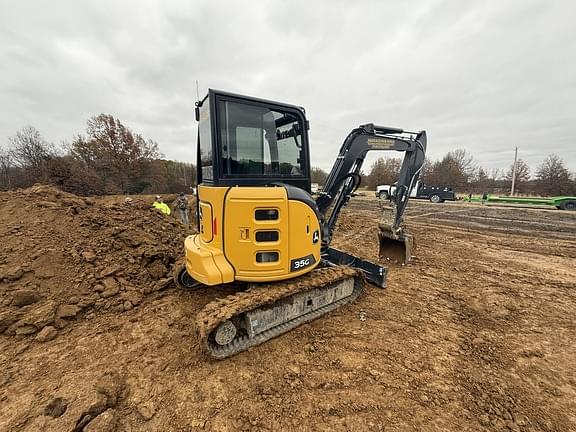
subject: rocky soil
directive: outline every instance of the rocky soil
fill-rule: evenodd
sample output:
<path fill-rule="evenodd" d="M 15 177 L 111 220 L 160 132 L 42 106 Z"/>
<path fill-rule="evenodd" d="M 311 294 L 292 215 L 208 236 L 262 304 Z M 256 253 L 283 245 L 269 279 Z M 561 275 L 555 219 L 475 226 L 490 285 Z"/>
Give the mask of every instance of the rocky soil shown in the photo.
<path fill-rule="evenodd" d="M 186 231 L 174 218 L 166 217 L 150 209 L 149 204 L 142 199 L 125 201 L 120 199 L 108 204 L 89 198 L 81 198 L 47 186 L 35 186 L 28 190 L 0 194 L 0 235 L 3 239 L 0 254 L 0 333 L 10 336 L 31 336 L 41 343 L 51 339 L 71 322 L 108 312 L 122 313 L 139 306 L 146 297 L 164 289 L 171 283 L 169 272 L 176 258 L 180 255 Z"/>
<path fill-rule="evenodd" d="M 125 204 L 122 197 L 83 199 L 41 186 L 24 191 L 0 194 L 0 431 L 282 431 L 576 431 L 576 278 L 576 213 L 547 210 L 490 208 L 472 204 L 410 202 L 407 224 L 417 241 L 416 260 L 408 266 L 391 266 L 387 290 L 370 286 L 358 301 L 267 343 L 223 361 L 210 360 L 201 352 L 194 316 L 205 304 L 233 291 L 233 287 L 179 291 L 167 279 L 171 264 L 179 257 L 187 230 L 174 220 L 149 211 L 147 197 Z M 343 214 L 335 245 L 370 260 L 377 260 L 378 201 L 367 198 L 354 198 Z"/>

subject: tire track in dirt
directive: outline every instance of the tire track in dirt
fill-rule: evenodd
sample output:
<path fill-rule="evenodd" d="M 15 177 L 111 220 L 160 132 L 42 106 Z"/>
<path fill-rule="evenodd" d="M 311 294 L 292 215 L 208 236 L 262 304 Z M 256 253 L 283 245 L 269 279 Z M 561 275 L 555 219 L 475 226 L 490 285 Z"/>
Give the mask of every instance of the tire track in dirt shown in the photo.
<path fill-rule="evenodd" d="M 429 248 L 432 238 L 443 250 L 437 260 L 430 260 L 425 251 L 417 250 L 417 254 L 429 268 L 436 268 L 441 275 L 435 280 L 445 281 L 448 289 L 433 287 L 439 291 L 440 304 L 449 310 L 458 346 L 451 372 L 453 382 L 460 390 L 464 410 L 470 412 L 480 428 L 492 430 L 534 430 L 557 431 L 571 430 L 574 418 L 567 415 L 565 409 L 547 405 L 541 394 L 534 395 L 534 389 L 528 390 L 521 374 L 516 373 L 518 360 L 547 357 L 541 350 L 522 349 L 522 342 L 515 340 L 525 332 L 531 337 L 538 326 L 524 327 L 526 322 L 537 317 L 545 325 L 550 325 L 550 315 L 554 315 L 553 311 L 537 312 L 544 304 L 533 304 L 539 293 L 522 294 L 521 289 L 531 290 L 541 280 L 542 287 L 550 286 L 550 277 L 560 278 L 550 289 L 556 294 L 545 294 L 555 306 L 555 295 L 568 302 L 568 311 L 576 307 L 573 295 L 565 290 L 575 286 L 568 273 L 561 270 L 558 262 L 549 261 L 550 272 L 538 272 L 540 265 L 527 266 L 517 259 L 518 255 L 530 253 L 537 259 L 547 261 L 547 254 L 565 257 L 567 265 L 574 256 L 575 245 L 571 226 L 559 226 L 562 222 L 543 223 L 529 220 L 522 225 L 540 228 L 545 225 L 545 230 L 528 230 L 529 235 L 517 228 L 514 220 L 507 217 L 479 217 L 488 229 L 479 229 L 464 212 L 454 211 L 446 218 L 430 212 L 420 213 L 424 221 L 419 223 L 410 211 L 407 225 Z M 456 289 L 460 294 L 451 291 L 448 284 L 454 284 L 455 279 L 447 268 L 447 264 L 458 272 L 470 273 L 468 268 L 472 255 L 475 261 L 472 267 L 481 268 L 478 272 L 482 279 L 467 279 L 464 294 L 461 287 Z M 556 329 L 575 330 L 568 317 L 553 324 Z M 547 376 L 559 380 L 559 374 L 548 371 Z M 377 216 L 377 210 L 367 210 L 373 218 Z M 473 248 L 469 256 L 462 247 Z M 506 245 L 509 255 L 502 251 L 501 245 Z M 347 241 L 354 235 L 350 232 L 343 240 Z M 492 278 L 488 275 L 495 270 L 497 277 Z M 451 258 L 448 263 L 442 260 L 442 256 Z M 498 237 L 498 233 L 506 233 L 508 237 Z M 542 216 L 532 211 L 529 216 Z M 493 250 L 499 253 L 485 254 Z M 530 252 L 525 252 L 528 243 Z"/>
<path fill-rule="evenodd" d="M 509 313 L 495 317 L 490 311 L 483 311 L 470 306 L 466 300 L 459 296 L 447 295 L 445 297 L 453 315 L 454 322 L 462 329 L 460 337 L 459 349 L 461 353 L 454 370 L 454 379 L 461 384 L 463 393 L 467 395 L 465 404 L 476 417 L 481 425 L 496 430 L 508 430 L 517 431 L 524 430 L 559 431 L 570 430 L 570 421 L 560 410 L 549 407 L 544 408 L 541 400 L 532 397 L 532 393 L 523 388 L 521 379 L 514 370 L 516 360 L 514 350 L 518 350 L 520 346 L 508 343 L 519 324 L 519 315 L 518 308 L 505 306 Z"/>

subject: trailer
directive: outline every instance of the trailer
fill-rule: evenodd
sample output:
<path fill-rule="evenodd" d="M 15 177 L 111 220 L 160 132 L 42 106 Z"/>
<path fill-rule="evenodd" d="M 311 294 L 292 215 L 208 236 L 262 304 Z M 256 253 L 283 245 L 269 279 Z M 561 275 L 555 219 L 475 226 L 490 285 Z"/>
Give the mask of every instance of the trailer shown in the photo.
<path fill-rule="evenodd" d="M 510 196 L 498 197 L 488 196 L 485 202 L 487 203 L 510 204 L 539 205 L 537 206 L 550 206 L 562 210 L 576 210 L 576 197 L 572 196 L 561 196 L 548 198 L 540 197 L 508 197 Z M 481 197 L 473 197 L 471 198 L 466 198 L 465 201 L 474 202 L 481 202 L 483 201 Z"/>

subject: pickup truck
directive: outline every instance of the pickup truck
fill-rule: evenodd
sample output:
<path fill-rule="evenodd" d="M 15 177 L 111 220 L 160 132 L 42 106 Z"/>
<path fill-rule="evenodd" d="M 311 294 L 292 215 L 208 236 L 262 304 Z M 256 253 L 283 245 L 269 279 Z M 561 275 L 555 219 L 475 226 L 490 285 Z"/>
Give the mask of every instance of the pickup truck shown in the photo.
<path fill-rule="evenodd" d="M 446 201 L 453 201 L 457 199 L 451 187 L 435 187 L 422 184 L 420 180 L 418 180 L 410 192 L 410 198 L 419 199 L 427 199 L 434 203 L 440 203 Z M 383 199 L 390 199 L 395 193 L 396 187 L 394 183 L 393 185 L 381 185 L 376 187 L 376 197 Z"/>

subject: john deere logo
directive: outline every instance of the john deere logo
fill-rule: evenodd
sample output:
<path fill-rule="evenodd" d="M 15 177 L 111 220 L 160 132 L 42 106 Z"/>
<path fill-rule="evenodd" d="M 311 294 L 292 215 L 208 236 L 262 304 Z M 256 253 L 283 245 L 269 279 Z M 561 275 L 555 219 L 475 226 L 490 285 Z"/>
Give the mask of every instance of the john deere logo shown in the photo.
<path fill-rule="evenodd" d="M 316 244 L 319 240 L 319 232 L 317 229 L 315 232 L 314 230 L 313 237 L 313 244 Z"/>

